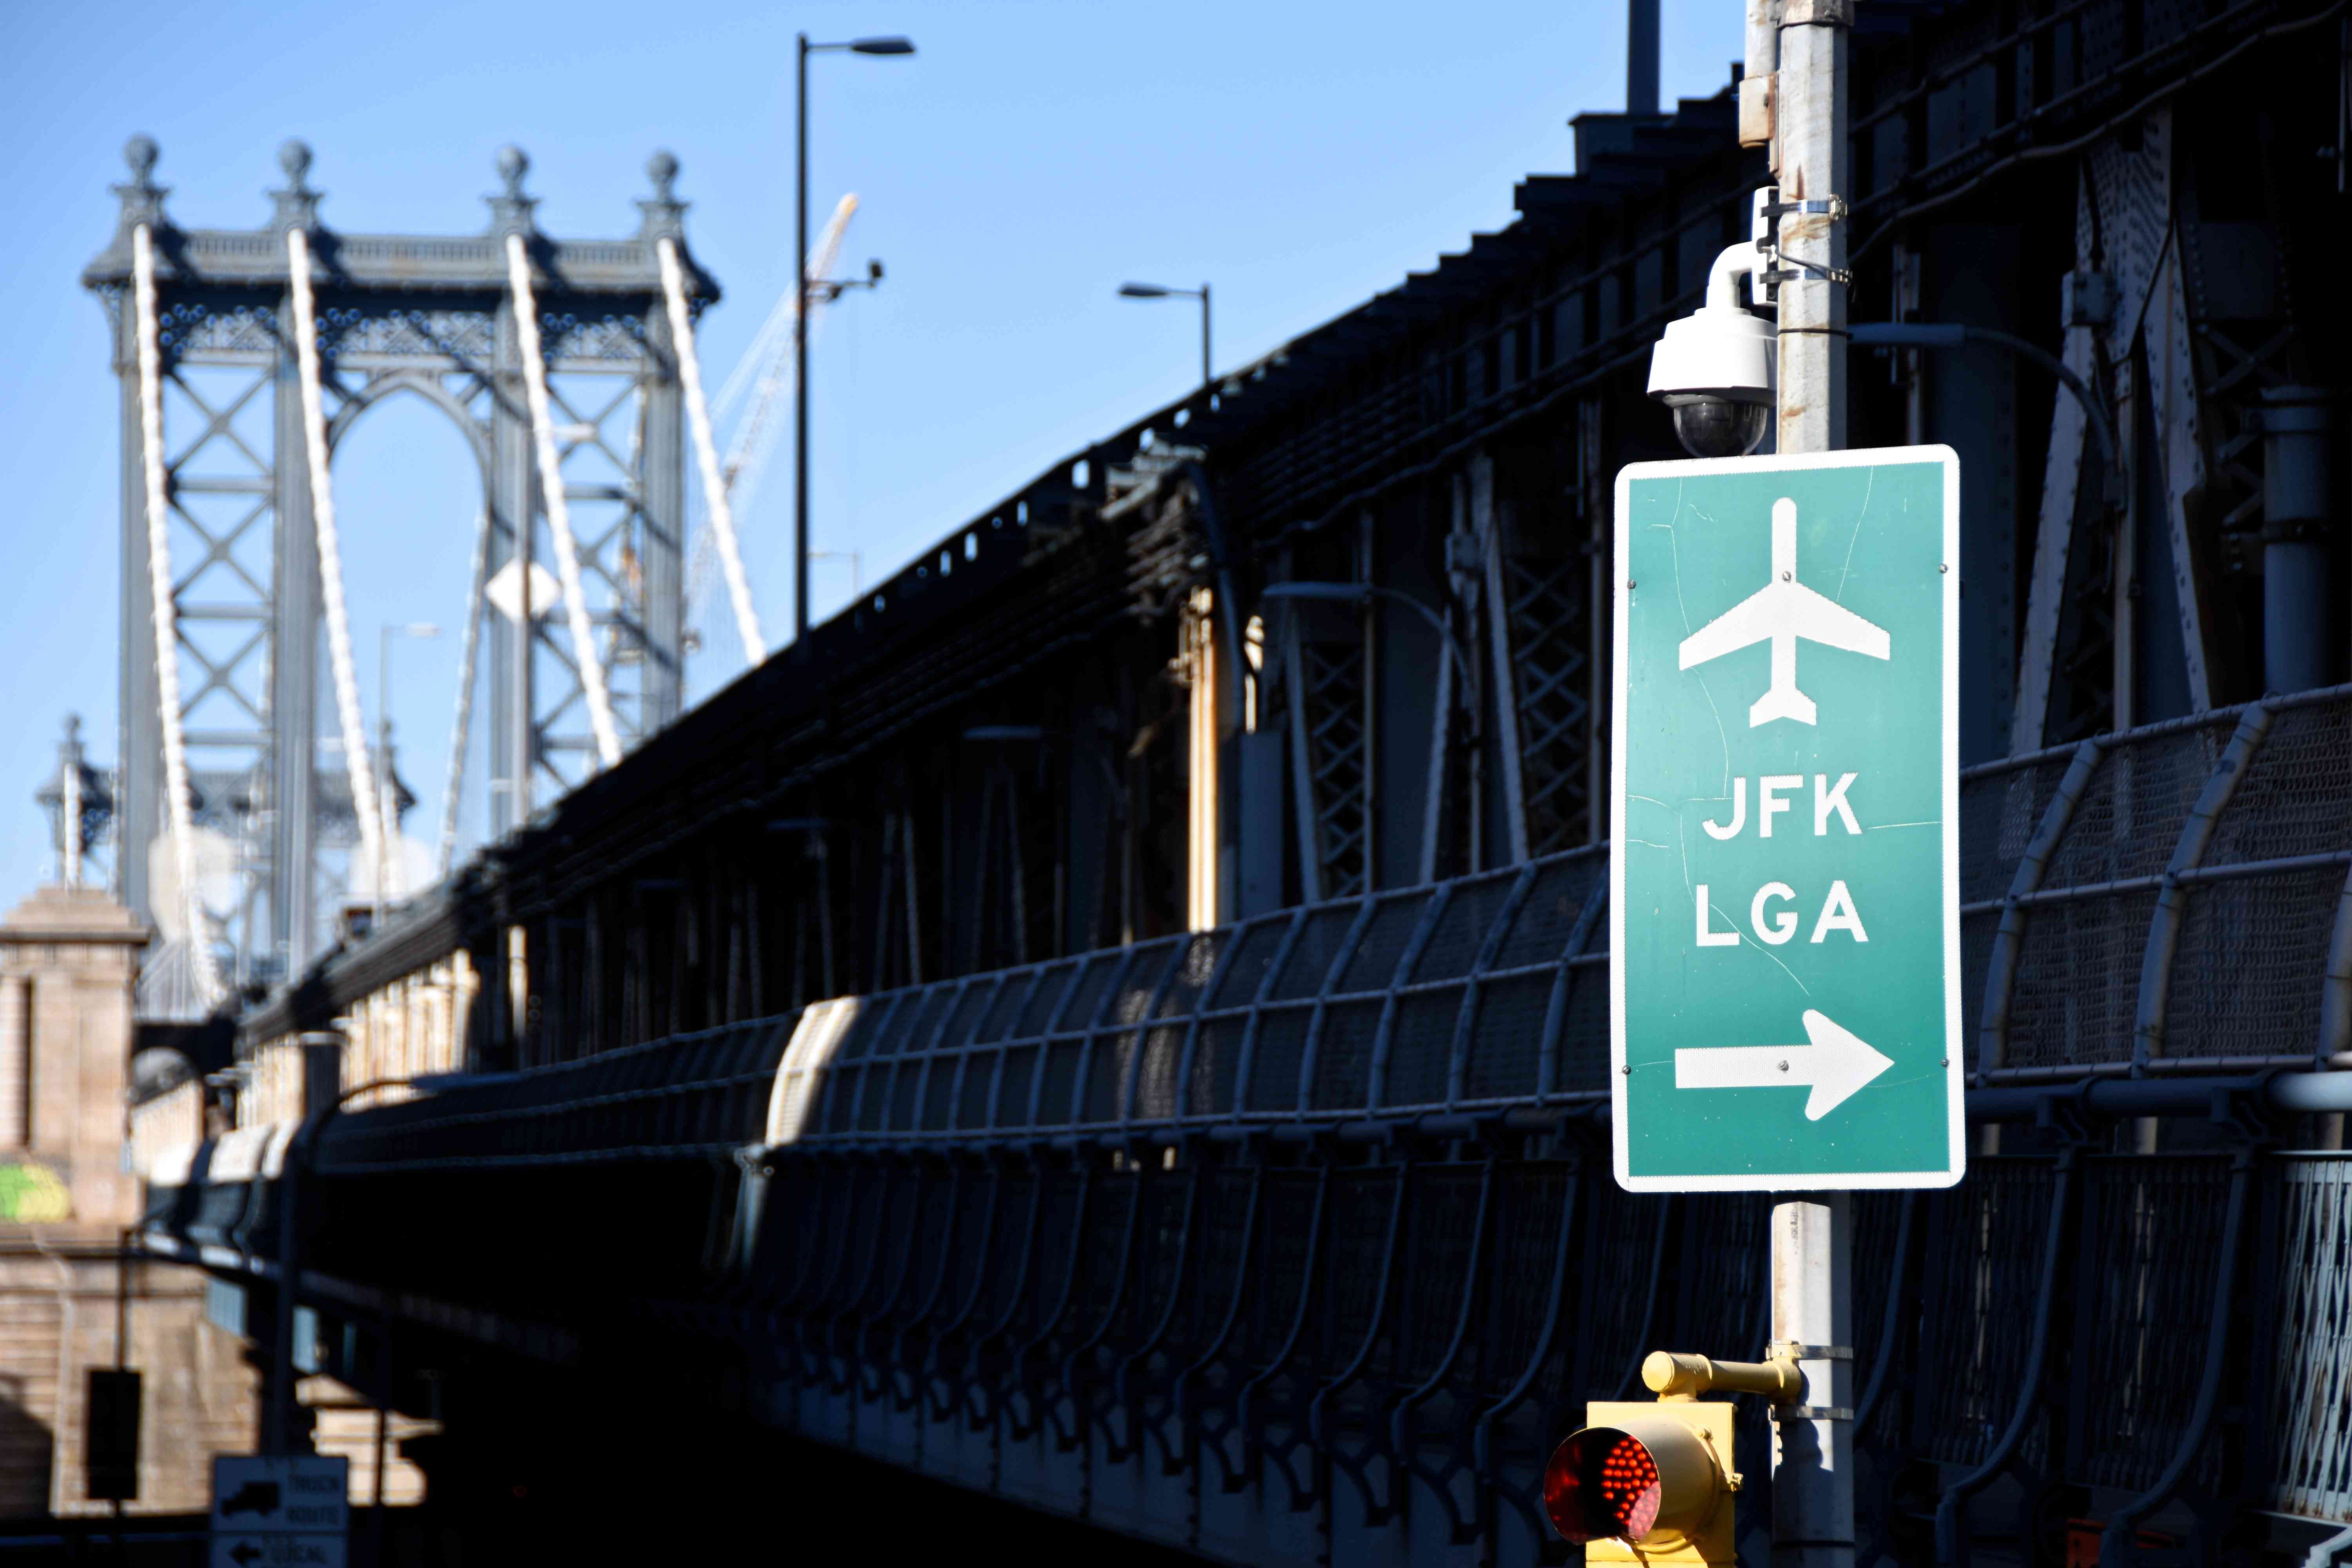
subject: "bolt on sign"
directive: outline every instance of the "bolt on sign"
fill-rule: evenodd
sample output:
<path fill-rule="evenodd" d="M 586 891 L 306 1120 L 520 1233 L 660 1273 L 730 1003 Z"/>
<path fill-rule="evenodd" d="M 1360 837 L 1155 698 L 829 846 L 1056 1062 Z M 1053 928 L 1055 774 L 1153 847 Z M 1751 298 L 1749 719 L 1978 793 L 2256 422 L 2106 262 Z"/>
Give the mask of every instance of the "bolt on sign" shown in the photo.
<path fill-rule="evenodd" d="M 1958 458 L 1947 447 L 1630 465 L 1617 483 L 1611 927 L 1612 1085 L 1617 1180 L 1632 1191 L 1769 1190 L 1950 1185 L 1964 1173 L 1958 905 Z"/>

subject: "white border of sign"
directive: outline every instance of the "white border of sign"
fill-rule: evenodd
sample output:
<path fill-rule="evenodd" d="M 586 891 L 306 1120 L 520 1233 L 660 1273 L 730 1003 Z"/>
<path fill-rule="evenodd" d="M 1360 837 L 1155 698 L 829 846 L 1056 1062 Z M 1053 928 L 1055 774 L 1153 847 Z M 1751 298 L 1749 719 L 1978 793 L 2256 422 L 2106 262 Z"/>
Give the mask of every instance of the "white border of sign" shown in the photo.
<path fill-rule="evenodd" d="M 1610 883 L 1609 895 L 1612 1130 L 1614 1174 L 1621 1186 L 1630 1192 L 1790 1191 L 1949 1187 L 1963 1179 L 1966 1165 L 1965 1080 L 1960 1006 L 1961 971 L 1958 924 L 1958 816 L 1959 459 L 1947 445 L 1927 445 L 1725 459 L 1685 459 L 1630 465 L 1619 470 L 1614 486 L 1613 544 Z M 1615 848 L 1622 837 L 1625 795 L 1625 751 L 1616 739 L 1627 733 L 1628 583 L 1625 574 L 1627 511 L 1631 479 L 1885 465 L 1905 462 L 1937 462 L 1944 467 L 1943 587 L 1942 763 L 1947 1100 L 1948 1109 L 1948 1169 L 1915 1172 L 1796 1173 L 1764 1175 L 1632 1176 L 1628 1171 L 1622 862 Z"/>

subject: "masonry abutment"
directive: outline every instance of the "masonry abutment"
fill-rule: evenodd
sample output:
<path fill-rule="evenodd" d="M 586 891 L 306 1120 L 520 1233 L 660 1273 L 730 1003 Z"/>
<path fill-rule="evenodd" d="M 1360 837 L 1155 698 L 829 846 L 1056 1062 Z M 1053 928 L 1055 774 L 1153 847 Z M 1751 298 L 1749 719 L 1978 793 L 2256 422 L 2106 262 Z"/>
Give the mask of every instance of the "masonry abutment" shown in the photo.
<path fill-rule="evenodd" d="M 127 909 L 100 889 L 54 886 L 39 889 L 0 921 L 0 1375 L 10 1391 L 6 1424 L 0 1431 L 0 1519 L 101 1513 L 113 1505 L 88 1496 L 88 1373 L 121 1365 L 141 1373 L 143 1430 L 133 1511 L 191 1513 L 204 1507 L 214 1453 L 250 1451 L 256 1409 L 254 1373 L 226 1332 L 205 1321 L 206 1278 L 194 1268 L 125 1257 L 121 1237 L 140 1215 L 140 1182 L 126 1169 L 134 982 L 141 955 L 153 933 Z"/>

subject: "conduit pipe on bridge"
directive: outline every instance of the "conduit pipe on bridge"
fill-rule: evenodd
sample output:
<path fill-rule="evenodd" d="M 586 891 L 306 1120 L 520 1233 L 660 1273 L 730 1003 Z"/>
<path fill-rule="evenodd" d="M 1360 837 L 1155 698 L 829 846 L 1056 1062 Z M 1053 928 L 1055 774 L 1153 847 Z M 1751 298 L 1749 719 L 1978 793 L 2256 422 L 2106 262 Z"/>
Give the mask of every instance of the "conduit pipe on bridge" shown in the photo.
<path fill-rule="evenodd" d="M 307 233 L 298 226 L 288 229 L 287 245 L 308 479 L 328 634 L 330 659 L 346 770 L 364 853 L 373 867 L 379 907 L 386 887 L 387 866 L 383 826 L 359 704 L 330 470 L 331 456 L 326 439 L 317 328 Z"/>
<path fill-rule="evenodd" d="M 543 506 L 554 541 L 567 616 L 601 767 L 611 767 L 620 760 L 620 747 L 602 660 L 594 643 L 593 624 L 583 596 L 576 542 L 571 525 L 561 463 L 554 441 L 545 357 L 523 236 L 512 232 L 506 237 L 506 251 Z M 521 636 L 528 647 L 532 608 L 525 583 Z M 527 778 L 530 763 L 527 757 L 519 764 Z M 518 521 L 518 528 L 529 528 L 528 518 Z"/>
<path fill-rule="evenodd" d="M 208 1007 L 222 991 L 195 876 L 191 800 L 178 674 L 176 606 L 169 546 L 167 477 L 163 442 L 160 340 L 151 226 L 142 223 L 133 231 L 133 266 L 144 508 L 149 555 L 149 586 L 165 778 L 166 808 L 183 909 L 190 963 L 200 998 Z"/>

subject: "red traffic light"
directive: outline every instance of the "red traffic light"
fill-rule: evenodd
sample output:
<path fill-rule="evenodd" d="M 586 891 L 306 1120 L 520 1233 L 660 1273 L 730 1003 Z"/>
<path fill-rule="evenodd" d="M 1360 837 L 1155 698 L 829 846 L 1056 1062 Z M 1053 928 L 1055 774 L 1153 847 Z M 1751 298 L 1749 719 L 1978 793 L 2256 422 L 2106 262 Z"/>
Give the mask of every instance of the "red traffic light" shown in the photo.
<path fill-rule="evenodd" d="M 1655 1458 L 1641 1440 L 1622 1430 L 1603 1426 L 1579 1430 L 1560 1444 L 1548 1464 L 1543 1481 L 1544 1504 L 1553 1524 L 1566 1541 L 1578 1544 L 1610 1539 L 1639 1542 L 1655 1527 L 1664 1497 L 1661 1472 Z"/>
<path fill-rule="evenodd" d="M 1741 1479 L 1732 1468 L 1735 1411 L 1729 1403 L 1668 1397 L 1656 1403 L 1598 1402 L 1587 1405 L 1588 1426 L 1571 1433 L 1558 1446 L 1545 1469 L 1542 1498 L 1550 1521 L 1563 1540 L 1584 1547 L 1588 1564 L 1637 1564 L 1643 1568 L 1735 1568 L 1733 1499 Z M 1729 1363 L 1712 1363 L 1710 1377 Z"/>

